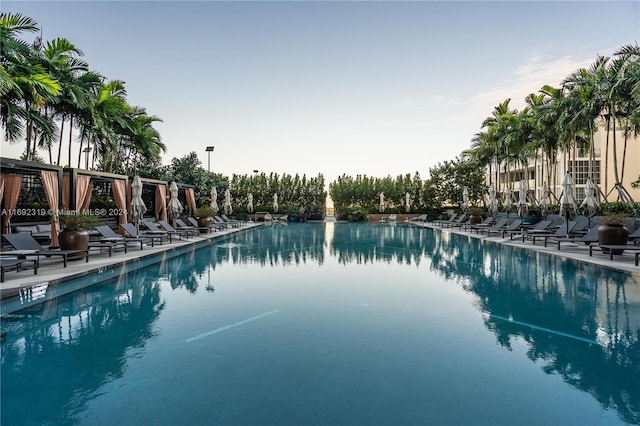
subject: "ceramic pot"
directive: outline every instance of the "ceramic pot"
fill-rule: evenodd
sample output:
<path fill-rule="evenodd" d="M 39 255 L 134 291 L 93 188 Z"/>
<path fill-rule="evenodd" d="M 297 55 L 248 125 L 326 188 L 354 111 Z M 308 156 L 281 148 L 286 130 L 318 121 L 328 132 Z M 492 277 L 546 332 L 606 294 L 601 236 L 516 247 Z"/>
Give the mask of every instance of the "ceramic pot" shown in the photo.
<path fill-rule="evenodd" d="M 59 245 L 61 250 L 87 250 L 89 241 L 89 231 L 85 230 L 73 230 L 63 229 L 59 234 Z M 78 254 L 70 255 L 68 259 L 77 259 L 86 257 L 84 253 L 80 253 Z"/>
<path fill-rule="evenodd" d="M 598 242 L 602 245 L 622 245 L 627 244 L 629 232 L 625 226 L 616 224 L 603 224 L 598 227 Z M 621 254 L 625 251 L 622 249 L 617 249 L 612 252 L 617 255 Z M 609 253 L 609 249 L 602 248 L 603 253 Z"/>
<path fill-rule="evenodd" d="M 469 218 L 469 223 L 473 225 L 476 224 L 478 224 L 482 222 L 482 216 L 477 214 L 471 214 Z"/>
<path fill-rule="evenodd" d="M 200 228 L 209 228 L 211 219 L 207 217 L 198 217 L 197 219 L 199 229 Z"/>

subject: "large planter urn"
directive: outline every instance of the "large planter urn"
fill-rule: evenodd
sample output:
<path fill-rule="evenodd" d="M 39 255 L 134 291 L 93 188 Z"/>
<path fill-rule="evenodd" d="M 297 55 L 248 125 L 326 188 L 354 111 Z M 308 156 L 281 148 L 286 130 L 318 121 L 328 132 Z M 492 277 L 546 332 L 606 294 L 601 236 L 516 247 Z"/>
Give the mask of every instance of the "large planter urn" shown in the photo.
<path fill-rule="evenodd" d="M 476 214 L 471 214 L 469 218 L 469 223 L 472 225 L 478 224 L 482 222 L 482 215 Z"/>
<path fill-rule="evenodd" d="M 627 228 L 621 224 L 603 224 L 598 227 L 598 241 L 600 245 L 623 245 L 627 244 L 629 232 Z M 613 249 L 613 254 L 619 255 L 623 253 L 624 249 Z M 609 249 L 602 248 L 603 253 L 609 253 Z"/>
<path fill-rule="evenodd" d="M 87 250 L 89 242 L 89 231 L 85 230 L 75 230 L 63 229 L 59 234 L 59 245 L 61 250 Z M 77 259 L 86 257 L 84 253 L 77 253 L 79 254 L 70 255 L 68 259 Z"/>
<path fill-rule="evenodd" d="M 208 217 L 198 217 L 197 220 L 199 229 L 200 228 L 209 228 L 210 226 L 211 219 Z"/>

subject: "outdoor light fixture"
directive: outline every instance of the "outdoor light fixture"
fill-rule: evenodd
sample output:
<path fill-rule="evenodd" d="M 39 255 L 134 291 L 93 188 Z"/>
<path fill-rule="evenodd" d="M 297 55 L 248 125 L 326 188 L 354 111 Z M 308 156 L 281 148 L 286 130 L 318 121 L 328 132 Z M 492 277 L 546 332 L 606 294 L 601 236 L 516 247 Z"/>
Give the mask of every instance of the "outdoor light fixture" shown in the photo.
<path fill-rule="evenodd" d="M 87 147 L 83 149 L 83 151 L 85 154 L 85 169 L 88 170 L 89 158 L 89 153 L 92 149 L 92 147 Z"/>
<path fill-rule="evenodd" d="M 212 151 L 214 151 L 215 146 L 207 146 L 206 149 L 205 149 L 208 154 L 208 170 L 210 173 L 210 156 Z"/>

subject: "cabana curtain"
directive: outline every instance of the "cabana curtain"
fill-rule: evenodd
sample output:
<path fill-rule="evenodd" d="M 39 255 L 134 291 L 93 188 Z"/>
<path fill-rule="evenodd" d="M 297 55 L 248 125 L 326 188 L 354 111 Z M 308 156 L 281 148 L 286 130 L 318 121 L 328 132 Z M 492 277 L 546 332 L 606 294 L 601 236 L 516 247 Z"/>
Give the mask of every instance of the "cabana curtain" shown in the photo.
<path fill-rule="evenodd" d="M 93 185 L 91 184 L 91 180 L 90 176 L 78 175 L 76 179 L 76 210 L 82 211 L 88 209 L 90 202 Z"/>
<path fill-rule="evenodd" d="M 157 220 L 167 221 L 167 190 L 166 185 L 160 184 L 156 186 L 155 197 L 155 215 Z"/>
<path fill-rule="evenodd" d="M 3 175 L 3 191 L 2 191 L 6 212 L 2 219 L 3 233 L 11 233 L 10 223 L 10 219 L 17 204 L 20 193 L 22 182 L 22 175 Z"/>
<path fill-rule="evenodd" d="M 127 208 L 127 196 L 125 188 L 125 181 L 118 179 L 112 181 L 111 185 L 115 202 L 117 206 L 121 212 L 126 212 Z M 119 225 L 127 223 L 127 215 L 122 213 L 119 217 Z M 121 233 L 125 233 L 120 226 L 118 226 L 118 231 Z"/>
<path fill-rule="evenodd" d="M 189 216 L 193 216 L 194 212 L 196 208 L 196 203 L 195 199 L 194 190 L 193 188 L 185 188 L 185 193 L 187 204 L 189 208 Z"/>
<path fill-rule="evenodd" d="M 59 247 L 58 234 L 59 229 L 58 212 L 59 207 L 58 202 L 59 191 L 58 184 L 58 173 L 51 171 L 41 171 L 41 179 L 45 193 L 51 212 L 50 216 L 51 224 L 51 247 Z"/>

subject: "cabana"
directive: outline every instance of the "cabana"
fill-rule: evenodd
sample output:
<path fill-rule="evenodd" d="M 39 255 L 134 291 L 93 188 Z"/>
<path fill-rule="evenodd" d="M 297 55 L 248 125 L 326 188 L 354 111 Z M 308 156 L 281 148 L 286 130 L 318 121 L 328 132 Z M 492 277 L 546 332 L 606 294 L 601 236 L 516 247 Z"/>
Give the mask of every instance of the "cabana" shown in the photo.
<path fill-rule="evenodd" d="M 56 247 L 58 243 L 58 233 L 59 229 L 58 216 L 59 207 L 61 202 L 63 168 L 58 166 L 30 162 L 14 159 L 0 157 L 0 199 L 3 211 L 2 216 L 2 233 L 12 233 L 12 222 L 30 226 L 42 226 L 48 221 L 49 227 L 50 245 Z"/>

